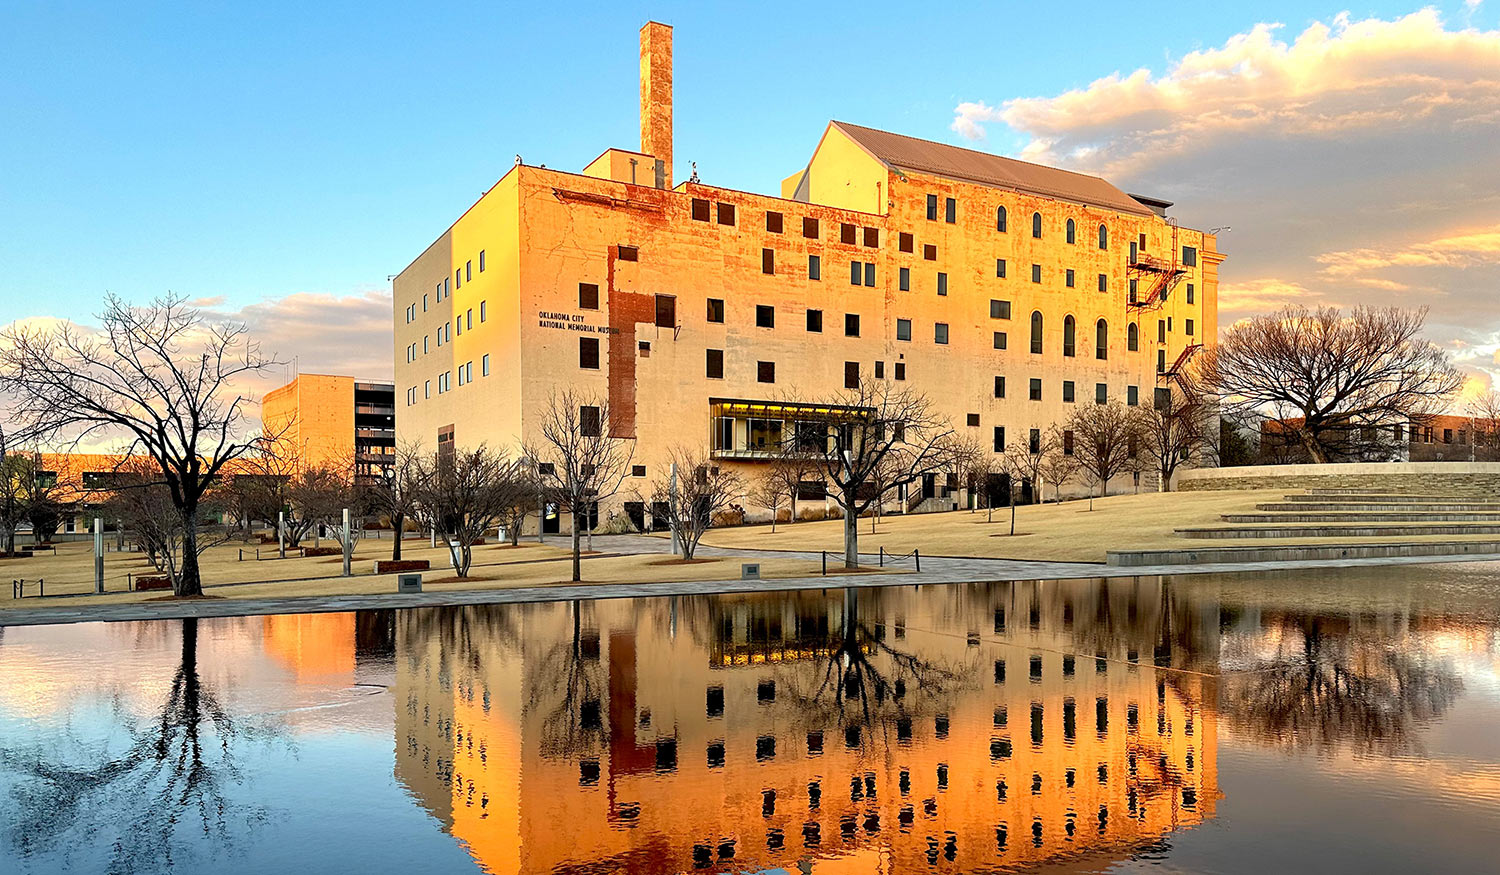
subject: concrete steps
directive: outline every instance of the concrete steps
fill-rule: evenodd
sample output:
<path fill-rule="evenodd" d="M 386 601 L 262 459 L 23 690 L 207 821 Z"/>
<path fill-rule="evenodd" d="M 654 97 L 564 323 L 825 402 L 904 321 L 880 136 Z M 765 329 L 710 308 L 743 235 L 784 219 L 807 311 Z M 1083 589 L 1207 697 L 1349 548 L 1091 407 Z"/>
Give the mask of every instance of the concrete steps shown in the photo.
<path fill-rule="evenodd" d="M 1430 536 L 1477 535 L 1500 535 L 1500 523 L 1396 524 L 1369 523 L 1365 524 L 1327 524 L 1319 525 L 1211 526 L 1179 528 L 1174 531 L 1181 537 L 1199 539 L 1285 539 L 1363 537 L 1407 538 Z"/>
<path fill-rule="evenodd" d="M 1476 540 L 1403 543 L 1345 543 L 1294 545 L 1217 545 L 1164 550 L 1107 551 L 1106 563 L 1115 566 L 1153 566 L 1162 565 L 1289 561 L 1322 559 L 1326 560 L 1401 557 L 1479 556 L 1500 554 L 1500 540 Z"/>
<path fill-rule="evenodd" d="M 1383 493 L 1346 493 L 1338 494 L 1316 493 L 1301 493 L 1285 495 L 1283 502 L 1295 503 L 1379 504 L 1383 505 L 1402 504 L 1423 505 L 1436 504 L 1493 505 L 1500 506 L 1500 499 L 1484 497 L 1471 497 L 1452 495 L 1395 494 Z"/>
<path fill-rule="evenodd" d="M 1259 503 L 1255 506 L 1258 511 L 1293 513 L 1332 512 L 1366 512 L 1377 513 L 1388 512 L 1399 513 L 1412 512 L 1416 513 L 1437 512 L 1491 512 L 1500 514 L 1500 502 L 1435 501 L 1428 503 L 1406 502 L 1387 503 L 1335 502 L 1296 502 L 1284 501 Z"/>
<path fill-rule="evenodd" d="M 1384 511 L 1332 512 L 1231 513 L 1221 514 L 1223 522 L 1253 524 L 1284 523 L 1425 522 L 1500 522 L 1500 509 L 1487 512 L 1463 511 L 1425 511 L 1406 510 Z"/>

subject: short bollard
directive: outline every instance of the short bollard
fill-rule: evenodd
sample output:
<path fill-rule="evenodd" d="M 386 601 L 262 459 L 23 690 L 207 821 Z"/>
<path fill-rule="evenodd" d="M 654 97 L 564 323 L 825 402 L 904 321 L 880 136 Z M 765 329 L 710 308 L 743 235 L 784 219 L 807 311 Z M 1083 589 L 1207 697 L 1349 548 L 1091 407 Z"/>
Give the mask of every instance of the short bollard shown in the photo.
<path fill-rule="evenodd" d="M 761 580 L 761 567 L 759 563 L 742 563 L 741 570 L 741 580 Z"/>
<path fill-rule="evenodd" d="M 398 593 L 422 593 L 422 574 L 400 574 L 397 581 L 398 585 Z"/>

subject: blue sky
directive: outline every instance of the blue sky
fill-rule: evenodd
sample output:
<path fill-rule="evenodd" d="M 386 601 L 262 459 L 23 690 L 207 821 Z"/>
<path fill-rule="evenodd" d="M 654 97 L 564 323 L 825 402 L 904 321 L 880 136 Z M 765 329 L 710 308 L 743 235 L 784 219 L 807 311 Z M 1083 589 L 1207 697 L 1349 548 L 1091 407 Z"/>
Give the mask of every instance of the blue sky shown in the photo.
<path fill-rule="evenodd" d="M 705 181 L 769 192 L 808 155 L 827 119 L 837 118 L 955 143 L 954 106 L 963 101 L 1058 94 L 1115 71 L 1164 70 L 1171 58 L 1222 42 L 1259 21 L 1279 21 L 1295 32 L 1314 19 L 1329 20 L 1345 6 L 1268 3 L 1235 12 L 1216 4 L 851 4 L 611 4 L 598 10 L 561 4 L 443 3 L 11 3 L 0 18 L 0 111 L 8 131 L 0 145 L 0 324 L 29 314 L 84 318 L 105 289 L 139 300 L 167 290 L 242 304 L 300 292 L 339 294 L 387 288 L 386 276 L 397 272 L 521 154 L 530 162 L 576 170 L 606 147 L 636 142 L 636 30 L 649 17 L 676 26 L 676 143 L 681 176 L 695 159 Z M 992 124 L 986 149 L 1014 153 L 1026 139 Z M 1372 4 L 1353 15 L 1389 17 L 1413 10 L 1410 5 Z M 1445 15 L 1456 23 L 1465 13 L 1460 3 Z"/>

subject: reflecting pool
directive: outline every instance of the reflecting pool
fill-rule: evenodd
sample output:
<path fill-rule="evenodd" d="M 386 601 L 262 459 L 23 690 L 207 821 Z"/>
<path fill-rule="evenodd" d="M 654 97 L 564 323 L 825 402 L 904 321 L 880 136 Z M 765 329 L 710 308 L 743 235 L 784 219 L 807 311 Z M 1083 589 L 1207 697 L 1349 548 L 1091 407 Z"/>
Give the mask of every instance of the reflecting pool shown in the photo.
<path fill-rule="evenodd" d="M 1500 565 L 1459 563 L 1379 569 L 910 587 L 0 629 L 0 872 L 470 872 L 519 873 L 1152 871 L 1491 871 L 1500 835 Z"/>

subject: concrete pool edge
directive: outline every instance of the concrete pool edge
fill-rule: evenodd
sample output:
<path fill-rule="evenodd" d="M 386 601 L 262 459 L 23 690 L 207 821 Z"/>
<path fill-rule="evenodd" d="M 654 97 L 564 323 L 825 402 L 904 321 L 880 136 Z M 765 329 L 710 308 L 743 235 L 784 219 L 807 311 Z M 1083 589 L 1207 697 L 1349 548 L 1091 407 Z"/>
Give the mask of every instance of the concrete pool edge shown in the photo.
<path fill-rule="evenodd" d="M 506 589 L 411 593 L 362 594 L 251 599 L 222 599 L 67 607 L 12 608 L 0 612 L 0 627 L 173 619 L 234 617 L 560 601 L 735 594 L 805 590 L 1049 580 L 1064 580 L 1228 573 L 1261 573 L 1309 569 L 1500 561 L 1500 554 L 1397 557 L 1144 566 L 1126 566 L 999 560 L 933 560 L 929 570 L 904 574 L 851 574 L 759 580 L 718 580 L 640 583 L 554 584 Z"/>

